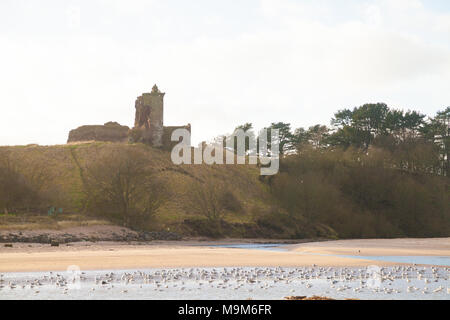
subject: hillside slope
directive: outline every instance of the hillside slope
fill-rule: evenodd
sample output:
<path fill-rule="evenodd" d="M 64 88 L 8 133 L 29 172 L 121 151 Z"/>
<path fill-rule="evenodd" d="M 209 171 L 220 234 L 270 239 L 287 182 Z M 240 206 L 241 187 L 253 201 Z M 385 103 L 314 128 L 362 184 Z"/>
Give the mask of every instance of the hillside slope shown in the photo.
<path fill-rule="evenodd" d="M 86 196 L 83 183 L 83 175 L 89 162 L 100 159 L 114 150 L 125 153 L 134 148 L 144 152 L 155 175 L 164 187 L 165 198 L 149 223 L 140 227 L 146 230 L 157 231 L 169 231 L 191 236 L 204 236 L 217 237 L 221 236 L 240 237 L 270 237 L 283 238 L 298 237 L 298 226 L 289 231 L 292 226 L 277 225 L 273 218 L 274 211 L 272 198 L 268 186 L 261 177 L 259 167 L 250 165 L 174 165 L 170 158 L 170 153 L 141 144 L 127 144 L 94 142 L 92 143 L 51 146 L 39 146 L 35 145 L 10 147 L 1 147 L 0 152 L 8 155 L 20 172 L 30 179 L 40 178 L 40 190 L 46 200 L 44 208 L 40 208 L 40 215 L 46 215 L 48 207 L 62 208 L 65 214 L 71 213 L 76 214 L 82 219 L 91 220 L 97 216 L 103 218 L 107 217 L 104 212 L 87 212 L 85 206 Z M 219 229 L 191 205 L 192 188 L 196 184 L 206 184 L 211 185 L 226 185 L 225 197 L 226 207 Z M 333 232 L 325 227 L 320 227 L 309 230 L 302 227 L 304 236 L 326 235 Z M 36 215 L 36 208 L 20 210 L 16 215 L 24 217 Z"/>

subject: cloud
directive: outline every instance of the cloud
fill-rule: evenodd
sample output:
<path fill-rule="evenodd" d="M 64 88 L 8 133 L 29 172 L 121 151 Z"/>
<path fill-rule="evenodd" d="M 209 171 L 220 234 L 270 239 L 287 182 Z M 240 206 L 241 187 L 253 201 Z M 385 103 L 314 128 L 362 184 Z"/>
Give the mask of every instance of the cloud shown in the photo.
<path fill-rule="evenodd" d="M 18 29 L 19 36 L 11 37 L 12 31 L 0 33 L 0 91 L 0 144 L 33 143 L 64 143 L 70 129 L 83 124 L 103 123 L 112 120 L 131 126 L 133 122 L 135 98 L 156 83 L 166 94 L 165 122 L 170 125 L 192 123 L 195 143 L 229 131 L 241 123 L 252 122 L 259 128 L 276 121 L 291 122 L 294 127 L 328 122 L 335 110 L 374 101 L 383 101 L 396 107 L 417 108 L 431 115 L 450 101 L 450 31 L 447 14 L 429 10 L 419 1 L 347 1 L 345 6 L 326 0 L 301 2 L 264 0 L 244 13 L 247 20 L 237 21 L 214 10 L 200 13 L 189 20 L 152 1 L 122 2 L 100 1 L 91 6 L 81 1 L 79 13 L 79 27 L 74 30 L 55 30 L 39 25 L 45 31 L 29 37 L 27 29 Z M 239 32 L 232 28 L 237 23 L 243 26 Z M 53 14 L 65 12 L 66 6 Z"/>

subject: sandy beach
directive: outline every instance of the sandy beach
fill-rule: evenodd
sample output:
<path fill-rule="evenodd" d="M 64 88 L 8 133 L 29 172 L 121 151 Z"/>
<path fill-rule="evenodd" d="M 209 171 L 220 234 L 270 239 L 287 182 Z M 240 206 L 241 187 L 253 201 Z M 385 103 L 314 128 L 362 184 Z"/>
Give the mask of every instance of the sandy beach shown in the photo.
<path fill-rule="evenodd" d="M 407 238 L 405 239 L 374 239 L 352 240 L 344 240 L 306 243 L 293 246 L 295 251 L 303 253 L 314 253 L 340 255 L 382 256 L 450 256 L 450 238 L 431 238 L 423 239 Z"/>
<path fill-rule="evenodd" d="M 75 243 L 68 246 L 52 247 L 45 245 L 14 244 L 13 248 L 0 247 L 0 272 L 56 271 L 65 270 L 71 265 L 77 265 L 83 270 L 118 269 L 197 267 L 226 267 L 230 266 L 271 267 L 281 266 L 285 267 L 310 266 L 314 264 L 318 266 L 349 267 L 374 265 L 374 261 L 354 258 L 349 258 L 329 255 L 401 255 L 422 256 L 427 255 L 450 256 L 450 238 L 439 239 L 408 239 L 376 240 L 349 240 L 303 243 L 304 244 L 287 245 L 285 251 L 277 251 L 213 247 L 213 245 L 226 243 L 226 241 L 212 242 L 179 241 L 175 242 L 159 242 L 139 245 L 116 243 Z M 377 265 L 389 266 L 395 264 L 387 262 L 377 262 Z"/>

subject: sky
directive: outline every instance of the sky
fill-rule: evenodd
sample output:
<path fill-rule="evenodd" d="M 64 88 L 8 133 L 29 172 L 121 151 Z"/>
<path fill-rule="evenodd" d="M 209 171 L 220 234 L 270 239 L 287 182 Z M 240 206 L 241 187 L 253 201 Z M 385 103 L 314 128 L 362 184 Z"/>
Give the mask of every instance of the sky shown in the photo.
<path fill-rule="evenodd" d="M 65 144 L 69 130 L 85 124 L 102 124 L 112 120 L 133 127 L 136 97 L 150 91 L 155 82 L 165 94 L 164 125 L 183 125 L 191 122 L 194 143 L 233 131 L 236 126 L 250 121 L 257 129 L 279 121 L 291 123 L 293 128 L 329 123 L 335 111 L 368 103 L 383 102 L 394 108 L 418 110 L 430 116 L 450 105 L 450 1 L 442 0 L 196 0 L 189 1 L 175 0 L 67 0 L 1 0 L 0 5 L 0 145 Z"/>

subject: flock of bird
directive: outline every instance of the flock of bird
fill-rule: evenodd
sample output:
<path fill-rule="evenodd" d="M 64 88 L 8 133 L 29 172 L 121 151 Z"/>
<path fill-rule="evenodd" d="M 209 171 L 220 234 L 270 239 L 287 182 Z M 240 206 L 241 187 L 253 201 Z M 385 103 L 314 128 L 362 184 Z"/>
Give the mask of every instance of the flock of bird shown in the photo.
<path fill-rule="evenodd" d="M 372 295 L 417 294 L 425 295 L 429 294 L 447 298 L 450 293 L 450 268 L 411 266 L 364 268 L 304 267 L 293 268 L 269 267 L 251 268 L 247 267 L 219 268 L 158 269 L 142 271 L 125 271 L 97 272 L 93 271 L 79 272 L 58 272 L 42 273 L 37 276 L 24 276 L 20 277 L 16 274 L 0 274 L 0 299 L 11 293 L 20 296 L 21 289 L 33 294 L 38 295 L 49 288 L 56 289 L 61 295 L 66 295 L 83 290 L 109 292 L 117 290 L 122 294 L 126 294 L 130 292 L 173 292 L 175 297 L 186 298 L 194 297 L 197 292 L 211 292 L 212 296 L 219 290 L 223 292 L 235 292 L 238 299 L 242 295 L 236 294 L 243 291 L 246 294 L 276 291 L 281 293 L 290 294 L 294 293 L 304 295 L 316 289 L 324 294 L 357 297 L 364 292 L 368 298 Z"/>

